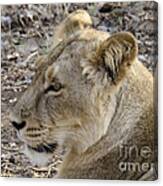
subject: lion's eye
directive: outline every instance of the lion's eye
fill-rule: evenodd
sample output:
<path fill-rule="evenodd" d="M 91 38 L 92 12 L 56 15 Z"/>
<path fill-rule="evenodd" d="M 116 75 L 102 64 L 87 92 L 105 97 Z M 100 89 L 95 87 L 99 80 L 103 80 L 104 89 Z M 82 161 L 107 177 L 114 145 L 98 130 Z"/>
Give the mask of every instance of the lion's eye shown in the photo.
<path fill-rule="evenodd" d="M 58 92 L 59 91 L 63 88 L 61 84 L 59 83 L 55 83 L 54 85 L 50 85 L 45 91 L 45 93 L 49 92 L 50 91 Z"/>

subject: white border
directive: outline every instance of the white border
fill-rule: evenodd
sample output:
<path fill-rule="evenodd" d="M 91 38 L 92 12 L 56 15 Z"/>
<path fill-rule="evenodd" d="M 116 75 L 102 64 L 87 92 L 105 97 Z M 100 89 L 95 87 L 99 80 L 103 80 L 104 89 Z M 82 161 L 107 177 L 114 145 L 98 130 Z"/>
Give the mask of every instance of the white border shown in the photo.
<path fill-rule="evenodd" d="M 21 185 L 26 186 L 30 184 L 35 184 L 39 186 L 48 185 L 56 185 L 60 184 L 60 186 L 63 186 L 67 184 L 72 186 L 81 185 L 90 185 L 99 186 L 108 184 L 115 185 L 120 184 L 125 186 L 126 185 L 131 185 L 129 184 L 137 185 L 135 184 L 142 185 L 148 185 L 146 184 L 155 185 L 163 185 L 163 148 L 160 147 L 163 142 L 163 135 L 161 134 L 163 130 L 163 114 L 162 116 L 161 112 L 163 109 L 163 99 L 161 98 L 163 94 L 163 64 L 163 36 L 160 34 L 163 33 L 163 21 L 161 22 L 163 19 L 163 0 L 156 0 L 158 1 L 155 1 L 159 3 L 159 59 L 159 69 L 158 67 L 159 75 L 159 87 L 158 91 L 159 95 L 159 104 L 158 102 L 159 110 L 159 119 L 158 117 L 159 125 L 159 174 L 159 178 L 158 180 L 153 182 L 123 181 L 98 180 L 60 180 L 40 178 L 39 179 L 35 178 L 31 179 L 32 178 L 0 178 L 0 184 L 3 186 L 17 186 Z M 9 4 L 35 4 L 35 3 L 39 4 L 43 4 L 65 2 L 105 2 L 107 1 L 105 0 L 104 1 L 100 0 L 49 0 L 0 0 L 0 5 Z M 109 0 L 106 2 L 112 2 L 122 1 L 125 2 L 126 0 Z M 133 0 L 128 0 L 129 1 L 135 1 Z"/>

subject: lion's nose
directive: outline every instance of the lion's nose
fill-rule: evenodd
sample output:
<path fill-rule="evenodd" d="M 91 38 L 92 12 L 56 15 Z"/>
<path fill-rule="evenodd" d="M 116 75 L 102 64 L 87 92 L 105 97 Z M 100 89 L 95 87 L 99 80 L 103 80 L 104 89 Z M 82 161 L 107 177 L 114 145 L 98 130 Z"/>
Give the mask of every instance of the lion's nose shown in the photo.
<path fill-rule="evenodd" d="M 23 121 L 20 123 L 14 122 L 16 121 L 11 121 L 12 125 L 18 130 L 19 130 L 23 129 L 26 125 L 26 123 L 27 122 Z"/>

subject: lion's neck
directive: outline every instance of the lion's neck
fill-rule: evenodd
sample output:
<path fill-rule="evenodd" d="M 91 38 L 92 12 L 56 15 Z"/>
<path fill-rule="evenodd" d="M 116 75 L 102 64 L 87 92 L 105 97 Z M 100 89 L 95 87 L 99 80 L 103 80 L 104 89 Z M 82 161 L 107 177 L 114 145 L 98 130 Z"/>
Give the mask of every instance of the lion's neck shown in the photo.
<path fill-rule="evenodd" d="M 91 150 L 92 149 L 102 140 L 104 139 L 101 139 L 108 135 L 107 134 L 109 126 L 112 122 L 117 111 L 117 103 L 119 103 L 121 99 L 121 95 L 123 94 L 123 90 L 119 90 L 114 96 L 108 98 L 107 102 L 105 104 L 105 108 L 103 107 L 104 110 L 101 113 L 104 115 L 98 115 L 98 113 L 94 113 L 94 115 L 92 115 L 92 120 L 91 120 L 83 125 L 82 126 L 78 132 L 77 131 L 75 136 L 74 134 L 72 141 L 74 141 L 73 145 L 69 146 L 65 155 L 64 159 L 62 166 L 65 170 L 65 167 L 74 167 L 79 165 L 77 164 L 81 164 L 86 161 L 87 161 L 86 159 L 89 158 L 89 154 L 91 154 L 90 159 L 91 159 L 92 159 L 92 155 Z M 99 151 L 95 150 L 97 153 L 101 153 Z M 94 152 L 92 153 L 96 156 Z M 85 160 L 84 156 L 88 158 L 86 158 Z M 62 171 L 62 167 L 60 170 Z M 77 160 L 80 159 L 79 161 Z"/>
<path fill-rule="evenodd" d="M 97 115 L 94 120 L 94 122 L 92 119 L 93 124 L 91 123 L 87 123 L 87 125 L 81 129 L 81 131 L 77 134 L 76 135 L 76 144 L 75 144 L 69 148 L 67 152 L 63 158 L 63 162 L 60 167 L 59 171 L 58 176 L 63 176 L 65 173 L 67 176 L 67 171 L 83 166 L 82 167 L 91 163 L 93 159 L 95 159 L 102 155 L 100 154 L 105 154 L 104 150 L 107 151 L 108 146 L 104 149 L 103 146 L 108 145 L 108 130 L 109 126 L 114 118 L 115 112 L 117 112 L 116 108 L 117 104 L 117 97 L 112 97 L 109 101 L 110 105 L 108 105 L 109 109 L 104 115 L 105 117 L 102 119 L 97 118 Z"/>
<path fill-rule="evenodd" d="M 67 168 L 70 167 L 75 166 L 75 163 L 80 163 L 77 161 L 75 161 L 76 157 L 84 157 L 84 154 L 88 152 L 85 152 L 90 149 L 96 144 L 100 141 L 100 139 L 106 135 L 107 133 L 108 127 L 112 120 L 116 111 L 117 101 L 117 96 L 112 96 L 114 97 L 109 98 L 107 105 L 107 110 L 105 107 L 105 112 L 103 109 L 103 115 L 100 117 L 96 112 L 93 116 L 92 114 L 92 119 L 88 122 L 83 124 L 79 131 L 75 133 L 76 134 L 72 136 L 72 142 L 70 147 L 69 144 L 71 143 L 66 144 L 67 148 L 67 154 L 66 152 L 64 159 L 63 157 L 63 162 L 62 166 Z M 85 161 L 84 158 L 83 161 Z M 73 162 L 73 166 L 72 164 Z"/>

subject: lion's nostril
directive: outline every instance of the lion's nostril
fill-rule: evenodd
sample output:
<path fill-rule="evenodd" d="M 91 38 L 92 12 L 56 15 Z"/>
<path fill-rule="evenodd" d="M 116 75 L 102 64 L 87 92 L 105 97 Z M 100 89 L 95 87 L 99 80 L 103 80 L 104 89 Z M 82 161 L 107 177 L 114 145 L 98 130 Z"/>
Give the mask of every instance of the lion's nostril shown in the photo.
<path fill-rule="evenodd" d="M 20 123 L 18 123 L 14 121 L 11 122 L 14 127 L 18 130 L 20 130 L 24 128 L 26 124 L 26 123 L 27 122 L 23 121 Z"/>

